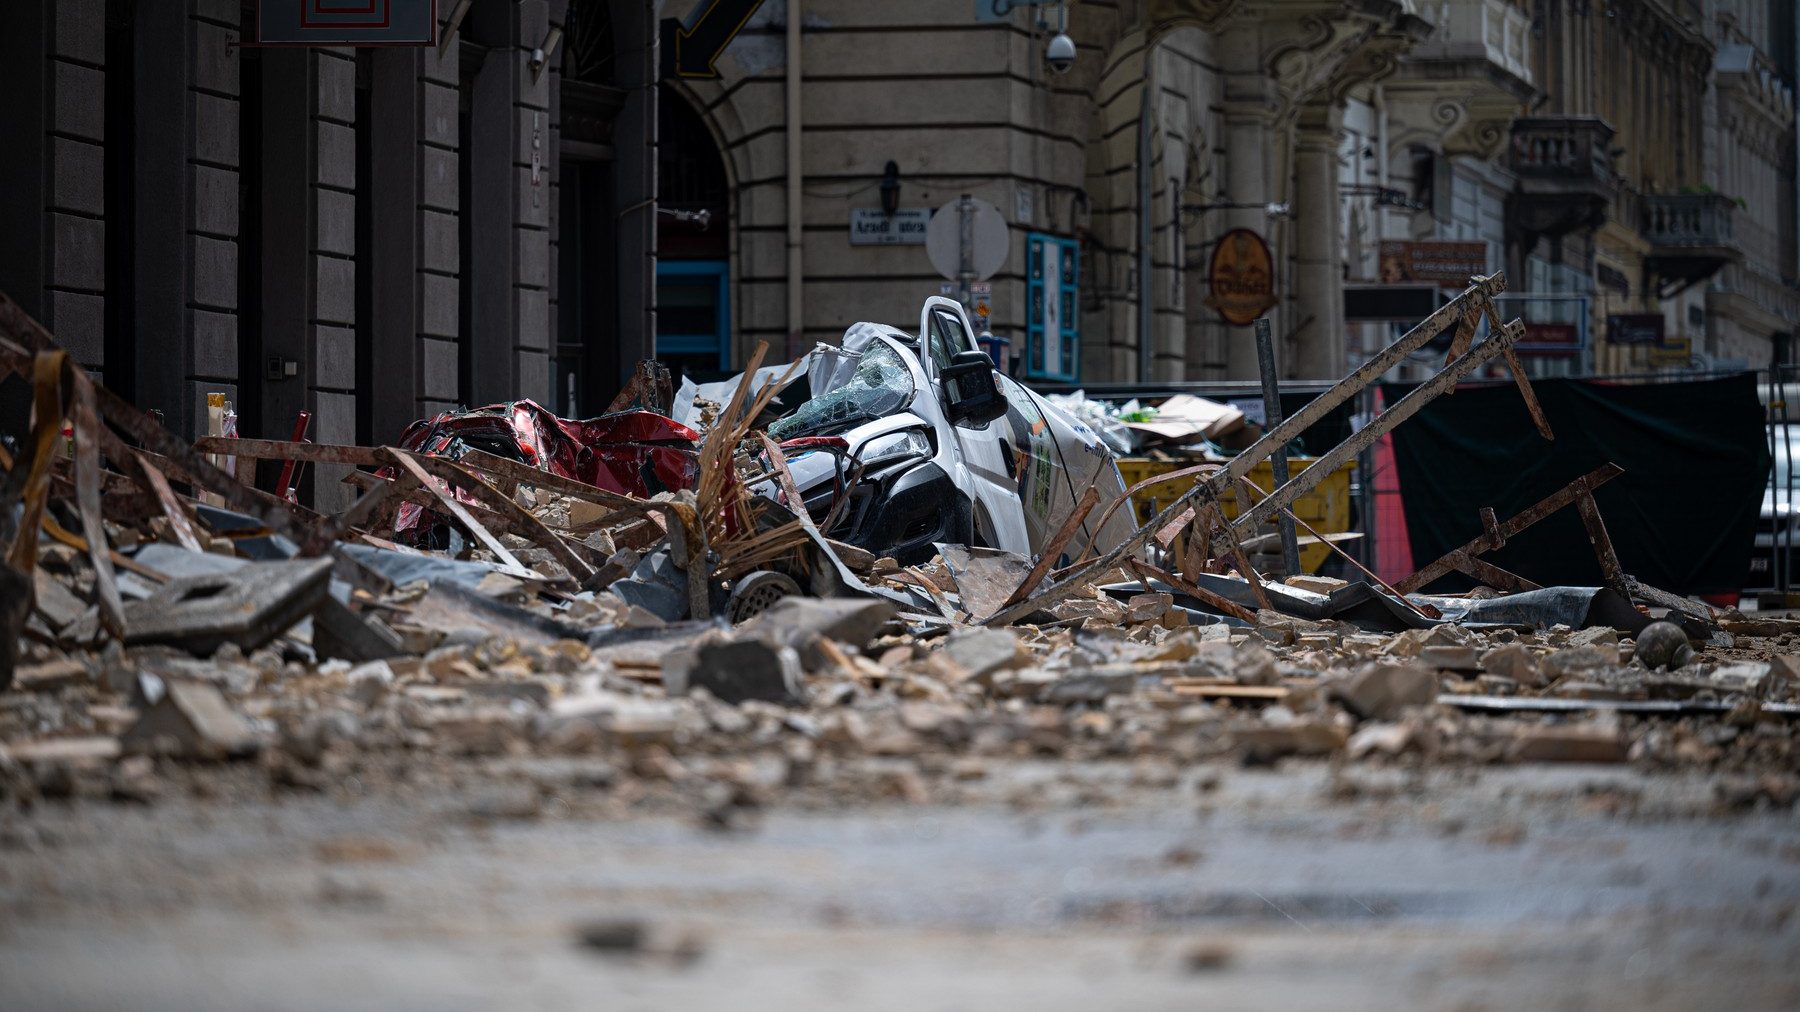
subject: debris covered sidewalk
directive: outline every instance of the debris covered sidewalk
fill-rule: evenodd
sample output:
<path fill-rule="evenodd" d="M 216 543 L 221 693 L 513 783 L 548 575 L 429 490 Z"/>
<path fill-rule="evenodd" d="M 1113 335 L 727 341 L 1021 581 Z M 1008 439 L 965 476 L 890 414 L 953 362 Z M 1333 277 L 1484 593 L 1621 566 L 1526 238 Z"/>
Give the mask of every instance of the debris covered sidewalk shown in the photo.
<path fill-rule="evenodd" d="M 703 431 L 674 421 L 667 376 L 648 363 L 602 419 L 571 424 L 525 402 L 421 422 L 394 447 L 360 447 L 209 437 L 189 445 L 89 378 L 42 329 L 0 298 L 0 366 L 31 380 L 34 418 L 0 457 L 0 797 L 18 806 L 53 797 L 147 801 L 215 774 L 255 780 L 272 793 L 383 783 L 401 790 L 427 757 L 450 761 L 522 756 L 606 755 L 646 797 L 692 798 L 725 823 L 789 787 L 815 784 L 845 798 L 927 801 L 944 781 L 983 776 L 984 764 L 1019 757 L 1132 760 L 1153 773 L 1217 757 L 1256 765 L 1294 756 L 1375 762 L 1635 762 L 1719 768 L 1722 803 L 1790 805 L 1800 792 L 1793 732 L 1800 623 L 1727 614 L 1637 583 L 1617 563 L 1591 495 L 1605 468 L 1505 523 L 1486 513 L 1483 537 L 1400 583 L 1262 579 L 1243 546 L 1319 480 L 1486 361 L 1507 360 L 1522 328 L 1497 320 L 1498 277 L 1484 279 L 1229 462 L 1200 467 L 1192 491 L 1116 542 L 1098 537 L 1128 497 L 1081 496 L 1030 555 L 949 543 L 915 566 L 832 538 L 845 491 L 816 511 L 800 495 L 789 461 L 825 444 L 772 439 L 765 419 L 782 382 L 738 383 L 725 403 L 706 405 Z M 1446 368 L 1282 487 L 1254 490 L 1234 521 L 1217 504 L 1262 459 L 1429 340 L 1456 328 Z M 1608 579 L 1603 588 L 1543 588 L 1478 558 L 1544 515 L 1572 505 L 1582 516 Z M 257 460 L 353 466 L 360 497 L 341 515 L 323 516 L 247 482 Z M 1494 591 L 1455 599 L 1413 592 L 1454 568 Z M 1518 369 L 1525 402 L 1551 436 Z"/>

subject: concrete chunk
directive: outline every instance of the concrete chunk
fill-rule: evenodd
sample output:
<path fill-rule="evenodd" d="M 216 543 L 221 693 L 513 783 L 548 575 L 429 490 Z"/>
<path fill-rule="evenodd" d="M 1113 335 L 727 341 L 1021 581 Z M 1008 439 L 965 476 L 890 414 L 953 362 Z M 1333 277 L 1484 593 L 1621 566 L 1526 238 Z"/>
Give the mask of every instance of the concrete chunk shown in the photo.
<path fill-rule="evenodd" d="M 1480 656 L 1480 668 L 1490 675 L 1508 679 L 1525 686 L 1537 686 L 1543 684 L 1543 677 L 1535 654 L 1522 644 L 1512 643 L 1493 648 Z"/>
<path fill-rule="evenodd" d="M 1129 694 L 1136 688 L 1139 678 L 1135 671 L 1127 669 L 1119 671 L 1089 670 L 1073 672 L 1046 685 L 1038 692 L 1038 700 L 1043 703 L 1058 704 L 1103 702 L 1108 696 Z"/>
<path fill-rule="evenodd" d="M 1541 659 L 1540 666 L 1547 680 L 1563 678 L 1575 673 L 1620 666 L 1620 651 L 1617 645 L 1584 645 L 1558 650 Z"/>
<path fill-rule="evenodd" d="M 1628 744 L 1618 728 L 1594 725 L 1557 726 L 1551 725 L 1522 727 L 1508 751 L 1509 758 L 1518 762 L 1624 762 L 1628 756 Z"/>
<path fill-rule="evenodd" d="M 92 675 L 86 666 L 72 659 L 64 659 L 35 665 L 21 666 L 14 670 L 15 686 L 20 691 L 51 693 L 68 687 L 93 682 Z"/>
<path fill-rule="evenodd" d="M 1347 737 L 1343 729 L 1321 721 L 1298 721 L 1283 725 L 1250 726 L 1233 729 L 1232 739 L 1242 751 L 1242 760 L 1248 765 L 1265 765 L 1287 756 L 1297 755 L 1304 756 L 1328 755 L 1344 747 Z"/>
<path fill-rule="evenodd" d="M 229 705 L 218 690 L 207 684 L 183 681 L 169 681 L 164 694 L 121 738 L 121 743 L 128 752 L 169 755 L 197 759 L 220 759 L 253 753 L 258 744 L 253 727 Z"/>
<path fill-rule="evenodd" d="M 120 740 L 111 736 L 85 736 L 45 739 L 16 743 L 9 746 L 0 746 L 0 758 L 25 763 L 87 765 L 104 763 L 118 758 L 121 754 Z"/>
<path fill-rule="evenodd" d="M 1754 698 L 1767 698 L 1775 681 L 1770 662 L 1740 662 L 1719 667 L 1710 674 L 1710 681 L 1720 692 L 1745 694 Z"/>
<path fill-rule="evenodd" d="M 326 595 L 333 562 L 328 558 L 247 564 L 229 573 L 206 574 L 172 580 L 153 598 L 126 605 L 126 644 L 167 643 L 201 656 L 208 656 L 229 641 L 247 652 L 268 643 L 315 609 Z"/>
<path fill-rule="evenodd" d="M 1431 669 L 1409 664 L 1380 663 L 1369 666 L 1348 677 L 1332 684 L 1331 692 L 1350 712 L 1361 718 L 1385 720 L 1395 718 L 1405 707 L 1431 704 L 1439 692 L 1438 677 Z"/>
<path fill-rule="evenodd" d="M 1422 648 L 1419 657 L 1420 662 L 1436 669 L 1464 672 L 1476 672 L 1482 670 L 1476 650 L 1473 646 L 1463 645 L 1430 645 Z"/>
<path fill-rule="evenodd" d="M 990 678 L 999 671 L 1026 666 L 1031 662 L 1031 656 L 1022 650 L 1015 634 L 1004 629 L 980 629 L 951 635 L 943 647 L 943 657 L 955 666 L 957 674 L 966 680 L 982 680 Z"/>
<path fill-rule="evenodd" d="M 663 667 L 663 685 L 669 696 L 683 695 L 702 686 L 723 702 L 735 704 L 755 700 L 794 705 L 804 702 L 806 693 L 798 651 L 790 647 L 775 645 L 759 639 L 745 639 L 734 641 L 715 641 L 676 651 L 665 660 Z"/>
<path fill-rule="evenodd" d="M 807 669 L 812 670 L 825 666 L 829 662 L 816 642 L 823 638 L 863 651 L 881 629 L 895 616 L 895 606 L 888 601 L 876 599 L 824 599 L 787 596 L 738 627 L 739 634 L 759 637 L 798 650 Z"/>

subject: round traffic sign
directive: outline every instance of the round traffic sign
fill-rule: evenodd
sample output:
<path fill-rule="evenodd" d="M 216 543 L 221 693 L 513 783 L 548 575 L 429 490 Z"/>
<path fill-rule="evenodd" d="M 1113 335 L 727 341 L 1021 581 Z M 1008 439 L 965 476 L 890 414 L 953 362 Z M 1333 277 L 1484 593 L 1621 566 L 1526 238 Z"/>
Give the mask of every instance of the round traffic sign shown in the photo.
<path fill-rule="evenodd" d="M 994 275 L 1004 264 L 1010 250 L 1008 226 L 1000 211 L 987 201 L 971 199 L 972 230 L 971 265 L 976 280 L 984 280 Z M 959 280 L 962 261 L 961 197 L 947 203 L 936 211 L 928 225 L 926 241 L 927 253 L 932 265 L 948 280 Z"/>

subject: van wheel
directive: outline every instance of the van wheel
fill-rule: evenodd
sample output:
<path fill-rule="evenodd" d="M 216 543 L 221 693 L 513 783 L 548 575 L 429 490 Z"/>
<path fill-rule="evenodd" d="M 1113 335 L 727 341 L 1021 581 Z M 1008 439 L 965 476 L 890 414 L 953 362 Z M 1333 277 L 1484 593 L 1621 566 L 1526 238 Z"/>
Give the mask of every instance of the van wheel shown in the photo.
<path fill-rule="evenodd" d="M 801 594 L 801 588 L 793 578 L 783 573 L 771 571 L 756 571 L 737 581 L 732 591 L 726 609 L 729 620 L 734 626 L 765 611 L 783 598 Z"/>

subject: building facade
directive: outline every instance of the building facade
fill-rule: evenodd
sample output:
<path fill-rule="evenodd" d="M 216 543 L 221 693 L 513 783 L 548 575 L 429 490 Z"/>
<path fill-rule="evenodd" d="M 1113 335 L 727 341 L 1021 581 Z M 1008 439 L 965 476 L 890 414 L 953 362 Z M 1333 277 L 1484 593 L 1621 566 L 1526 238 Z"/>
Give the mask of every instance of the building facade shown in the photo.
<path fill-rule="evenodd" d="M 9 153 L 0 170 L 0 288 L 35 315 L 102 381 L 190 436 L 204 431 L 206 393 L 222 392 L 236 404 L 243 434 L 287 439 L 300 412 L 311 413 L 310 438 L 329 443 L 393 441 L 410 421 L 456 405 L 530 397 L 564 410 L 600 410 L 653 342 L 656 171 L 656 4 L 593 0 L 483 0 L 438 4 L 441 46 L 351 49 L 255 47 L 255 0 L 28 0 L 12 6 L 0 44 L 0 70 L 10 97 L 0 114 Z M 326 468 L 309 490 L 320 507 L 342 506 L 350 493 Z"/>
<path fill-rule="evenodd" d="M 1766 365 L 1796 329 L 1795 20 L 1786 0 L 911 0 L 763 0 L 708 67 L 667 57 L 714 5 L 703 0 L 443 0 L 439 47 L 371 49 L 253 47 L 256 0 L 24 0 L 0 37 L 0 137 L 0 283 L 112 387 L 197 435 L 209 391 L 236 401 L 244 434 L 286 438 L 304 410 L 317 442 L 388 442 L 411 420 L 456 405 L 530 396 L 570 415 L 600 412 L 639 357 L 655 352 L 688 373 L 740 367 L 760 341 L 791 357 L 865 319 L 904 325 L 948 285 L 920 231 L 928 216 L 968 195 L 999 211 L 1005 247 L 977 300 L 1023 376 L 1048 381 L 1172 383 L 1253 377 L 1250 328 L 1222 323 L 1206 274 L 1227 230 L 1250 228 L 1268 243 L 1278 352 L 1287 376 L 1334 379 L 1475 270 L 1509 271 L 1509 312 L 1527 319 L 1536 372 L 1613 373 Z M 1045 61 L 1050 39 L 1066 31 L 1076 56 L 1066 69 Z M 311 492 L 327 508 L 349 494 L 325 472 Z M 1438 257 L 1438 278 L 1404 276 Z"/>
<path fill-rule="evenodd" d="M 1059 5 L 972 5 L 962 0 L 875 6 L 839 0 L 768 0 L 718 64 L 720 79 L 669 84 L 664 101 L 704 124 L 689 135 L 717 144 L 731 201 L 713 268 L 725 279 L 721 356 L 737 362 L 764 339 L 794 354 L 864 318 L 903 324 L 948 283 L 920 245 L 859 245 L 852 222 L 874 215 L 897 186 L 898 219 L 939 210 L 967 193 L 1001 210 L 1012 242 L 986 304 L 1026 376 L 1106 382 L 1242 379 L 1255 374 L 1249 328 L 1224 325 L 1208 303 L 1207 264 L 1221 234 L 1235 227 L 1257 230 L 1273 251 L 1277 301 L 1270 314 L 1287 374 L 1329 379 L 1392 338 L 1395 321 L 1420 317 L 1418 299 L 1359 309 L 1383 278 L 1384 249 L 1510 275 L 1506 311 L 1527 320 L 1530 368 L 1544 375 L 1764 366 L 1795 323 L 1793 13 L 1779 0 L 1122 0 Z M 1079 369 L 1055 370 L 1042 354 L 1047 316 L 1079 340 Z M 1060 76 L 1043 59 L 1048 38 L 1065 27 L 1079 56 Z M 1045 264 L 1075 263 L 1073 294 L 1045 279 Z M 1412 295 L 1437 299 L 1458 282 L 1427 279 Z M 665 13 L 689 19 L 706 4 L 675 0 Z M 797 38 L 787 32 L 788 8 L 802 5 Z"/>

